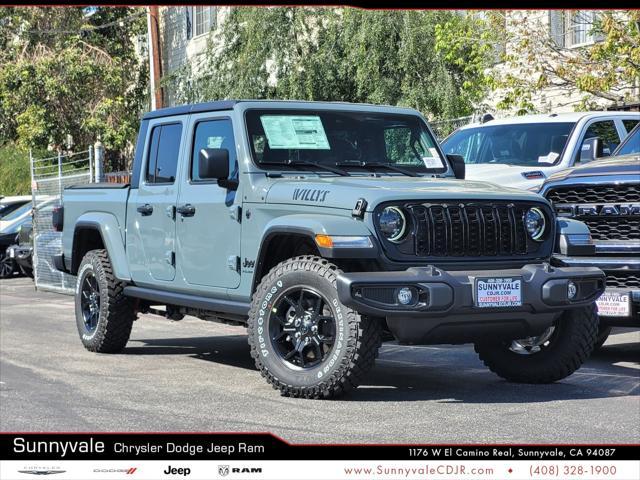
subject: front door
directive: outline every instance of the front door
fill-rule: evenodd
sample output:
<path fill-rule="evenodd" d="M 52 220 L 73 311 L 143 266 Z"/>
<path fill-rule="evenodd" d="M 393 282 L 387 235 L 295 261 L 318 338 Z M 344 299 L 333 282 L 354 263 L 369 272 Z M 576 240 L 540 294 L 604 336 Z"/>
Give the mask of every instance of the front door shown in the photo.
<path fill-rule="evenodd" d="M 165 123 L 157 123 L 150 125 L 149 136 L 147 140 L 146 161 L 143 166 L 139 188 L 133 204 L 129 210 L 129 218 L 134 217 L 134 222 L 128 222 L 131 228 L 130 233 L 137 236 L 136 243 L 139 247 L 138 260 L 147 264 L 138 269 L 132 264 L 132 273 L 134 279 L 142 282 L 153 280 L 172 281 L 175 276 L 175 208 L 178 188 L 177 173 L 183 134 L 183 125 L 181 121 L 173 119 L 163 119 Z"/>
<path fill-rule="evenodd" d="M 204 148 L 223 148 L 229 151 L 229 169 L 232 177 L 238 178 L 238 162 L 232 120 L 223 114 L 209 114 L 192 115 L 192 126 L 191 147 L 185 155 L 188 166 L 178 199 L 176 216 L 178 264 L 187 284 L 224 288 L 237 288 L 240 282 L 239 264 L 240 252 L 241 217 L 239 207 L 241 203 L 241 198 L 236 191 L 219 186 L 216 181 L 204 180 L 199 177 L 198 160 L 199 151 Z"/>

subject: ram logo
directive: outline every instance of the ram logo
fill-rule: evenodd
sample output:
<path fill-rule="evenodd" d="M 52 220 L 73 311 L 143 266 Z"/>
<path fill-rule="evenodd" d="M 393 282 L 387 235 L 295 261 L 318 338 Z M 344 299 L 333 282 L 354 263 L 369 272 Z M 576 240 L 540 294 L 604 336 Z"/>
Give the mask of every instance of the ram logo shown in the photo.
<path fill-rule="evenodd" d="M 570 217 L 581 217 L 590 216 L 603 217 L 626 216 L 640 216 L 640 204 L 623 203 L 617 204 L 556 204 L 555 209 L 559 216 Z"/>

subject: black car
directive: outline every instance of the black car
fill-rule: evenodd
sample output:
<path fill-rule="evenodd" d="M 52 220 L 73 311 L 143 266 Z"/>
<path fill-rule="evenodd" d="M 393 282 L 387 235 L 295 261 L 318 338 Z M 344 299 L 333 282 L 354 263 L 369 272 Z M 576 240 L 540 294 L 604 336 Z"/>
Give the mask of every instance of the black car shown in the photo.
<path fill-rule="evenodd" d="M 33 233 L 32 222 L 29 221 L 21 226 L 15 244 L 8 247 L 6 251 L 6 256 L 13 259 L 20 272 L 26 276 L 33 277 Z"/>
<path fill-rule="evenodd" d="M 564 266 L 595 266 L 601 268 L 607 276 L 605 293 L 597 300 L 600 321 L 599 344 L 604 344 L 612 326 L 640 326 L 640 129 L 638 125 L 611 156 L 556 173 L 545 181 L 540 191 L 551 202 L 559 217 L 572 218 L 582 221 L 588 225 L 595 248 L 595 255 L 584 257 L 559 255 L 555 258 Z"/>
<path fill-rule="evenodd" d="M 20 226 L 32 220 L 28 216 L 24 220 L 11 224 L 0 232 L 0 278 L 7 278 L 13 276 L 20 270 L 15 261 L 8 250 L 9 247 L 17 243 Z"/>

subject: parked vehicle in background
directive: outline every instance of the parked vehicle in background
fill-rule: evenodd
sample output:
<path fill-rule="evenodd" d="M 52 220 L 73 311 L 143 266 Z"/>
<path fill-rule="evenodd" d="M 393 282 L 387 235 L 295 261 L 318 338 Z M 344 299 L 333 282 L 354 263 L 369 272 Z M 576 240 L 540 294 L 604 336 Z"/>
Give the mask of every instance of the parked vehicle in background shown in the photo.
<path fill-rule="evenodd" d="M 32 201 L 29 201 L 23 204 L 6 215 L 0 220 L 0 231 L 2 231 L 9 227 L 11 224 L 22 222 L 25 218 L 29 218 L 31 214 L 32 208 Z"/>
<path fill-rule="evenodd" d="M 579 220 L 587 224 L 595 245 L 595 255 L 578 257 L 565 254 L 557 255 L 556 261 L 565 266 L 597 266 L 606 273 L 606 291 L 597 302 L 600 324 L 598 345 L 602 345 L 606 340 L 612 326 L 640 326 L 640 124 L 633 131 L 612 157 L 599 160 L 554 174 L 543 184 L 540 193 L 551 202 L 560 219 L 564 218 Z"/>
<path fill-rule="evenodd" d="M 464 180 L 464 161 L 458 156 L 444 157 L 423 117 L 415 109 L 325 102 L 227 101 L 158 110 L 143 116 L 130 184 L 88 184 L 64 189 L 62 210 L 53 211 L 53 228 L 64 230 L 62 253 L 53 258 L 59 269 L 77 276 L 75 313 L 79 337 L 87 350 L 107 353 L 123 350 L 138 312 L 153 312 L 178 321 L 185 315 L 247 326 L 251 353 L 262 376 L 285 396 L 327 398 L 357 386 L 374 361 L 383 338 L 411 344 L 473 343 L 481 359 L 494 373 L 515 382 L 549 383 L 569 376 L 584 362 L 595 345 L 597 326 L 594 301 L 604 291 L 604 273 L 593 267 L 558 268 L 550 264 L 555 238 L 577 233 L 588 236 L 587 226 L 575 221 L 557 228 L 555 215 L 545 198 L 530 192 Z"/>
<path fill-rule="evenodd" d="M 601 112 L 585 112 L 529 115 L 490 120 L 482 124 L 473 124 L 462 127 L 443 140 L 442 147 L 445 153 L 461 155 L 465 159 L 468 179 L 486 181 L 517 188 L 534 190 L 539 187 L 546 178 L 558 171 L 592 161 L 597 158 L 611 155 L 624 138 L 640 121 L 640 112 Z"/>
<path fill-rule="evenodd" d="M 18 231 L 15 244 L 8 247 L 5 255 L 10 258 L 12 258 L 22 274 L 33 278 L 33 232 L 32 223 L 28 221 L 21 225 Z"/>
<path fill-rule="evenodd" d="M 33 197 L 29 196 L 14 196 L 10 197 L 4 197 L 0 198 L 0 220 L 18 208 L 31 201 Z"/>
<path fill-rule="evenodd" d="M 16 244 L 21 227 L 26 224 L 30 224 L 31 218 L 27 216 L 9 224 L 4 229 L 0 229 L 0 278 L 8 278 L 21 271 L 16 263 L 13 250 L 9 250 L 9 247 Z"/>

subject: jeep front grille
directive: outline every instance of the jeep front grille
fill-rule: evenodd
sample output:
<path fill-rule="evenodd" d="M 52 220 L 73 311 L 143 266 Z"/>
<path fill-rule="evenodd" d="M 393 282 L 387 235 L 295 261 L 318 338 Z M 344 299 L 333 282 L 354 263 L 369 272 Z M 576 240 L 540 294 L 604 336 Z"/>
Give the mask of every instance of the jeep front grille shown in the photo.
<path fill-rule="evenodd" d="M 520 256 L 532 253 L 529 249 L 530 242 L 524 227 L 524 214 L 531 205 L 497 204 L 466 204 L 453 203 L 449 204 L 425 204 L 408 206 L 415 220 L 415 254 L 419 256 L 448 257 Z"/>
<path fill-rule="evenodd" d="M 546 197 L 555 205 L 599 205 L 608 204 L 612 205 L 621 204 L 640 204 L 640 184 L 631 184 L 629 185 L 608 185 L 560 186 L 554 187 L 547 192 Z M 575 218 L 587 224 L 594 240 L 618 240 L 627 241 L 640 240 L 640 218 L 628 216 L 602 215 L 580 215 Z"/>

